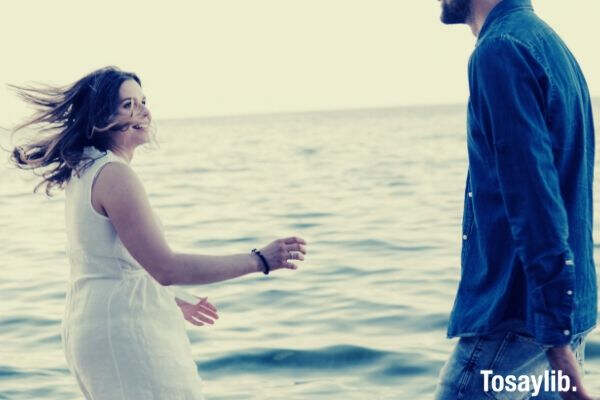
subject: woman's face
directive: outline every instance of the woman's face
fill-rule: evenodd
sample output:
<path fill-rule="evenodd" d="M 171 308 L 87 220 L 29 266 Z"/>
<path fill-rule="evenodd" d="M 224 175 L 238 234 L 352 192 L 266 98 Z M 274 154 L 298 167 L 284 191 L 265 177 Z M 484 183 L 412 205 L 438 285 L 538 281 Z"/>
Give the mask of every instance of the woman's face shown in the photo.
<path fill-rule="evenodd" d="M 141 86 L 134 79 L 129 79 L 122 83 L 119 90 L 119 103 L 115 118 L 120 123 L 125 127 L 119 132 L 120 140 L 127 146 L 135 146 L 146 143 L 150 141 L 150 128 L 151 116 L 150 112 L 146 106 L 146 98 L 143 93 Z"/>

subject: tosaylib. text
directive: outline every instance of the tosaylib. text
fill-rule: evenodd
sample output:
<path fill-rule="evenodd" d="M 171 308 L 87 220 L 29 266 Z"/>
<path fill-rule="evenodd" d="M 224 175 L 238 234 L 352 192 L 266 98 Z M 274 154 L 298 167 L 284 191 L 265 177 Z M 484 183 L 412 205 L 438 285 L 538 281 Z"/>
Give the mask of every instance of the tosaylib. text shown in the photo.
<path fill-rule="evenodd" d="M 574 385 L 571 389 L 571 384 L 569 376 L 563 374 L 561 370 L 547 370 L 541 375 L 494 375 L 493 370 L 481 370 L 480 372 L 483 376 L 483 389 L 485 393 L 491 391 L 496 392 L 522 392 L 531 393 L 533 397 L 537 396 L 542 390 L 545 392 L 560 392 L 577 391 Z"/>

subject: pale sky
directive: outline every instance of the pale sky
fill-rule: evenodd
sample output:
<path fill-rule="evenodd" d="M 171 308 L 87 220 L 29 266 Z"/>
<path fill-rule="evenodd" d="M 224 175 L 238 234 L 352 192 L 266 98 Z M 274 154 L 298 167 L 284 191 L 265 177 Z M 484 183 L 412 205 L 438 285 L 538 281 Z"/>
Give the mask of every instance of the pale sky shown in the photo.
<path fill-rule="evenodd" d="M 2 1 L 0 34 L 3 39 L 0 90 L 0 125 L 18 121 L 28 111 L 6 87 L 5 83 L 24 84 L 35 82 L 67 84 L 96 68 L 111 64 L 139 73 L 155 119 L 264 112 L 292 111 L 465 102 L 467 97 L 466 65 L 475 40 L 468 26 L 444 26 L 439 22 L 440 6 L 438 0 L 317 0 L 117 1 L 40 1 Z M 600 0 L 533 0 L 534 8 L 565 40 L 581 64 L 593 96 L 600 96 L 600 58 L 597 41 L 600 36 Z"/>

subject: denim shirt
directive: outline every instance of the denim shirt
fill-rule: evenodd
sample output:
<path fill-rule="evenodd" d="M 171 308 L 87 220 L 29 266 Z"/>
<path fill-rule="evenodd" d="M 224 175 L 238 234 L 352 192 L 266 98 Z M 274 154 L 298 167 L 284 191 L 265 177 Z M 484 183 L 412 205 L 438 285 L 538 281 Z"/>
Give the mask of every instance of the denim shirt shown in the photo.
<path fill-rule="evenodd" d="M 593 217 L 592 191 L 594 159 L 594 137 L 593 116 L 587 85 L 576 60 L 555 32 L 534 14 L 530 0 L 503 0 L 488 14 L 469 62 L 470 97 L 468 106 L 467 137 L 469 164 L 464 202 L 461 268 L 461 277 L 448 329 L 448 337 L 476 335 L 506 330 L 508 325 L 534 337 L 539 344 L 558 346 L 570 342 L 573 336 L 594 327 L 597 315 L 597 292 L 592 239 Z"/>

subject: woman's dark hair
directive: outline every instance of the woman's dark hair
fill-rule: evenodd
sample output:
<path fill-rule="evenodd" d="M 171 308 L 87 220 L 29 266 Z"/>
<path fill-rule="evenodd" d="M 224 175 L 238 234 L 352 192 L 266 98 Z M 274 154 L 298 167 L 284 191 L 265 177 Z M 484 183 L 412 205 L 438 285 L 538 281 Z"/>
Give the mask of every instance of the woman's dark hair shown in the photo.
<path fill-rule="evenodd" d="M 119 89 L 124 81 L 133 80 L 141 85 L 141 81 L 136 74 L 110 66 L 94 71 L 69 86 L 59 87 L 47 85 L 35 87 L 10 85 L 24 101 L 35 106 L 37 110 L 27 121 L 13 128 L 13 134 L 26 128 L 35 127 L 43 137 L 35 137 L 26 144 L 15 147 L 12 151 L 11 159 L 19 168 L 31 170 L 44 179 L 36 186 L 34 192 L 44 185 L 47 196 L 53 187 L 64 188 L 74 171 L 78 174 L 88 165 L 80 161 L 91 160 L 82 153 L 85 146 L 92 146 L 101 151 L 111 150 L 114 146 L 113 135 L 105 133 L 124 128 L 115 118 L 119 105 Z"/>

